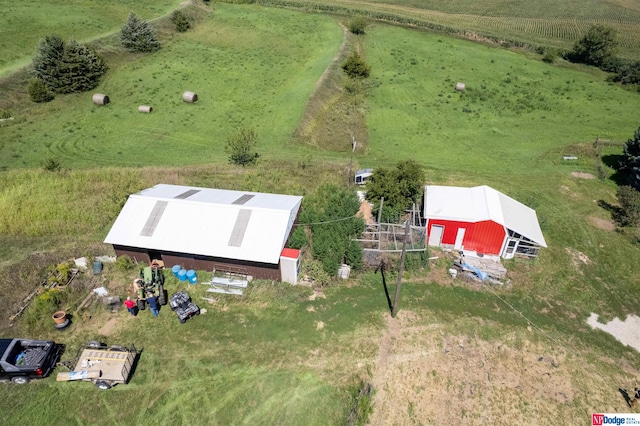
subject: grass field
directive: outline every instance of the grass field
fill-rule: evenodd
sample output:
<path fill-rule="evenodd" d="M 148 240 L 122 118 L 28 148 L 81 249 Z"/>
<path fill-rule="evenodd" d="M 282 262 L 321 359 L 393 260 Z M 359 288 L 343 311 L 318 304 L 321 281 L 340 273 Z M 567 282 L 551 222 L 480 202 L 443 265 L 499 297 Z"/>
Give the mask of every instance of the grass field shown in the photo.
<path fill-rule="evenodd" d="M 40 39 L 55 33 L 65 39 L 73 38 L 79 41 L 85 41 L 109 34 L 120 29 L 132 11 L 143 19 L 149 19 L 164 15 L 179 6 L 180 2 L 176 0 L 167 0 L 155 1 L 145 0 L 132 2 L 125 0 L 110 1 L 108 5 L 95 1 L 67 0 L 48 0 L 36 3 L 0 0 L 0 58 L 0 77 L 8 74 L 29 63 Z"/>
<path fill-rule="evenodd" d="M 18 113 L 15 120 L 0 127 L 0 152 L 3 158 L 0 168 L 34 167 L 47 157 L 57 158 L 66 167 L 78 168 L 116 164 L 125 166 L 202 164 L 225 161 L 228 156 L 224 151 L 227 137 L 242 127 L 255 127 L 260 140 L 260 154 L 276 158 L 283 150 L 296 151 L 286 143 L 294 131 L 316 82 L 342 42 L 342 31 L 331 18 L 301 14 L 279 9 L 263 9 L 259 14 L 254 7 L 219 7 L 209 20 L 168 45 L 156 55 L 142 57 L 128 63 L 115 65 L 95 92 L 108 94 L 112 102 L 105 108 L 92 105 L 90 93 L 61 97 L 50 103 L 31 107 L 25 115 Z M 181 94 L 187 90 L 197 92 L 199 100 L 194 104 L 183 103 Z M 138 105 L 151 105 L 155 111 L 145 116 L 137 111 Z"/>
<path fill-rule="evenodd" d="M 605 204 L 616 205 L 613 170 L 605 165 L 599 180 L 594 138 L 614 141 L 601 152 L 612 160 L 637 127 L 640 96 L 605 82 L 601 73 L 564 64 L 548 65 L 524 55 L 446 36 L 375 24 L 362 39 L 347 38 L 345 52 L 361 48 L 373 71 L 365 98 L 360 91 L 352 109 L 341 88 L 340 69 L 330 62 L 340 51 L 344 36 L 336 18 L 252 5 L 220 4 L 187 34 L 167 36 L 159 53 L 140 57 L 119 54 L 111 39 L 95 42 L 106 50 L 111 69 L 97 91 L 108 93 L 113 102 L 107 107 L 92 106 L 90 94 L 59 97 L 52 104 L 33 106 L 20 93 L 2 93 L 14 103 L 15 120 L 0 124 L 0 309 L 9 315 L 52 263 L 73 257 L 112 253 L 101 242 L 128 195 L 158 183 L 164 183 L 307 195 L 324 182 L 343 183 L 349 167 L 386 167 L 411 157 L 425 166 L 428 184 L 489 185 L 536 209 L 547 244 L 536 261 L 508 260 L 509 285 L 489 287 L 450 278 L 448 254 L 434 250 L 429 268 L 405 272 L 398 318 L 390 319 L 380 273 L 365 272 L 316 293 L 309 287 L 254 281 L 243 298 L 216 295 L 214 305 L 203 300 L 205 286 L 189 286 L 188 291 L 207 313 L 181 325 L 166 307 L 156 320 L 146 311 L 134 319 L 123 309 L 113 314 L 99 304 L 75 315 L 70 330 L 54 333 L 48 316 L 38 318 L 27 312 L 23 321 L 0 324 L 0 335 L 51 338 L 68 343 L 67 358 L 86 340 L 99 339 L 114 344 L 134 343 L 144 350 L 131 383 L 101 394 L 90 383 L 58 383 L 51 378 L 22 387 L 0 384 L 0 405 L 4 424 L 259 424 L 345 424 L 352 410 L 361 381 L 375 385 L 373 425 L 442 423 L 511 424 L 552 417 L 560 424 L 586 423 L 593 412 L 628 412 L 616 388 L 636 386 L 640 354 L 585 324 L 591 311 L 606 319 L 640 313 L 639 237 L 630 230 L 616 230 Z M 243 125 L 255 125 L 260 137 L 258 166 L 242 169 L 230 165 L 222 148 L 227 135 Z M 353 158 L 330 135 L 346 135 L 353 121 L 364 118 L 367 134 Z M 115 295 L 125 296 L 135 271 L 125 273 L 107 265 L 103 281 Z M 71 292 L 62 308 L 74 313 L 86 292 Z M 49 156 L 62 161 L 63 171 L 47 172 L 39 165 Z M 302 127 L 325 142 L 315 145 L 293 133 Z M 200 102 L 186 105 L 179 98 L 183 90 L 197 91 Z M 327 66 L 325 93 L 317 97 L 314 87 Z M 397 276 L 389 270 L 386 279 L 392 295 Z M 153 105 L 153 114 L 136 113 L 139 104 Z M 339 119 L 330 108 L 359 116 Z M 464 94 L 453 90 L 458 80 L 468 84 Z M 170 292 L 183 288 L 173 277 L 168 284 Z M 580 157 L 575 163 L 561 160 L 564 153 Z M 449 14 L 467 2 L 450 2 Z"/>

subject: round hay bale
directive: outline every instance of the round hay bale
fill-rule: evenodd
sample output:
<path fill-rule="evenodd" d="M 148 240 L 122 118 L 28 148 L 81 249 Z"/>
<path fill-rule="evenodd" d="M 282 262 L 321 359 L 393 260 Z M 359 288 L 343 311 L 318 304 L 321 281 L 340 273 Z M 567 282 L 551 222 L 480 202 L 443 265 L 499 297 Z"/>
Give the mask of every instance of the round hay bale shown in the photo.
<path fill-rule="evenodd" d="M 138 107 L 138 111 L 144 113 L 151 113 L 153 109 L 151 106 L 141 105 Z"/>
<path fill-rule="evenodd" d="M 456 85 L 456 91 L 464 91 L 466 87 L 464 83 L 460 82 L 459 81 Z"/>
<path fill-rule="evenodd" d="M 198 99 L 198 95 L 193 92 L 189 91 L 185 91 L 183 94 L 183 98 L 182 96 L 184 102 L 193 103 L 197 101 Z"/>
<path fill-rule="evenodd" d="M 108 96 L 103 94 L 95 93 L 97 94 L 94 94 L 92 99 L 94 104 L 102 106 L 107 105 L 110 101 Z"/>

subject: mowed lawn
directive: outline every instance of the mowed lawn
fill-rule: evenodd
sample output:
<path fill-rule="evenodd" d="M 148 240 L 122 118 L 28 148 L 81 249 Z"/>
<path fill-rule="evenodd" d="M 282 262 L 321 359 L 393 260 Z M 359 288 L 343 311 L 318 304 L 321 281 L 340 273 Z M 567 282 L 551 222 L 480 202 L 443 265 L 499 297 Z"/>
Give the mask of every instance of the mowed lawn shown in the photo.
<path fill-rule="evenodd" d="M 640 95 L 605 82 L 603 73 L 594 75 L 544 63 L 514 52 L 432 34 L 377 25 L 369 30 L 366 41 L 367 61 L 371 64 L 373 85 L 368 106 L 369 149 L 366 158 L 373 162 L 414 158 L 429 168 L 445 172 L 477 173 L 494 181 L 506 176 L 558 174 L 558 160 L 565 154 L 576 154 L 571 145 L 592 143 L 596 137 L 625 142 L 640 124 L 637 113 L 640 108 Z M 467 86 L 463 93 L 454 89 L 459 81 Z"/>
<path fill-rule="evenodd" d="M 65 39 L 73 38 L 79 41 L 96 38 L 118 30 L 124 23 L 131 12 L 136 13 L 141 19 L 151 19 L 159 17 L 180 6 L 180 0 L 138 0 L 134 2 L 126 0 L 93 1 L 75 0 L 47 0 L 36 2 L 26 2 L 6 0 L 0 0 L 0 70 L 0 76 L 6 75 L 27 64 L 35 51 L 38 41 L 48 35 L 56 34 Z"/>
<path fill-rule="evenodd" d="M 317 81 L 342 44 L 342 31 L 334 19 L 325 16 L 304 14 L 284 10 L 221 4 L 207 21 L 166 43 L 160 51 L 152 55 L 141 55 L 123 64 L 114 64 L 98 88 L 89 93 L 58 97 L 49 104 L 32 106 L 28 112 L 17 114 L 15 121 L 0 127 L 0 168 L 38 167 L 45 158 L 55 158 L 68 168 L 82 168 L 105 165 L 139 166 L 160 165 L 176 166 L 227 161 L 228 155 L 223 151 L 227 138 L 240 128 L 251 127 L 256 129 L 259 139 L 259 153 L 278 157 L 295 148 L 287 145 Z M 111 103 L 105 107 L 93 106 L 91 98 L 96 91 L 110 96 Z M 191 104 L 181 101 L 184 90 L 198 94 L 198 103 Z M 154 109 L 151 114 L 138 113 L 138 105 L 149 105 Z"/>

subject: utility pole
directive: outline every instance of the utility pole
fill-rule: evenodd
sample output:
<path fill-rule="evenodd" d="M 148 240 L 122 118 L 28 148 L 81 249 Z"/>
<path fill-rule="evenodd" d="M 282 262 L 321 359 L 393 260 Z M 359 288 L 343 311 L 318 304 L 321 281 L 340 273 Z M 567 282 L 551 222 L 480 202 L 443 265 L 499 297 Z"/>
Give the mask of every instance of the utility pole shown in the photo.
<path fill-rule="evenodd" d="M 405 230 L 400 262 L 400 267 L 399 267 L 397 284 L 393 303 L 393 307 L 391 315 L 395 319 L 397 312 L 397 306 L 399 298 L 405 259 L 406 243 L 408 236 L 410 225 L 406 220 L 404 226 Z"/>

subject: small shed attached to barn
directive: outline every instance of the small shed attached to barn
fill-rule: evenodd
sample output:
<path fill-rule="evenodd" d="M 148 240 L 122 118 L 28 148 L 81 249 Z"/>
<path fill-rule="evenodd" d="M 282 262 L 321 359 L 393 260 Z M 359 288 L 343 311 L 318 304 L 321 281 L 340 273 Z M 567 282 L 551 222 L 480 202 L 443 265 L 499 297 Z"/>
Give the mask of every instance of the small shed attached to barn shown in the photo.
<path fill-rule="evenodd" d="M 444 186 L 425 186 L 424 218 L 426 222 L 427 242 L 429 246 L 439 246 L 459 250 L 468 250 L 483 254 L 500 256 L 506 259 L 516 256 L 536 257 L 540 247 L 546 247 L 546 243 L 539 225 L 536 212 L 525 205 L 488 186 L 481 186 L 469 188 Z"/>
<path fill-rule="evenodd" d="M 294 225 L 302 200 L 302 196 L 296 196 L 160 184 L 129 197 L 104 241 L 113 246 L 117 256 L 127 255 L 141 262 L 149 262 L 153 259 L 162 260 L 166 266 L 180 265 L 186 269 L 218 271 L 249 275 L 255 278 L 269 279 L 295 283 L 297 279 L 298 259 L 295 259 L 295 265 L 289 265 L 292 261 L 286 257 L 287 266 L 284 275 L 281 269 L 283 250 Z"/>

